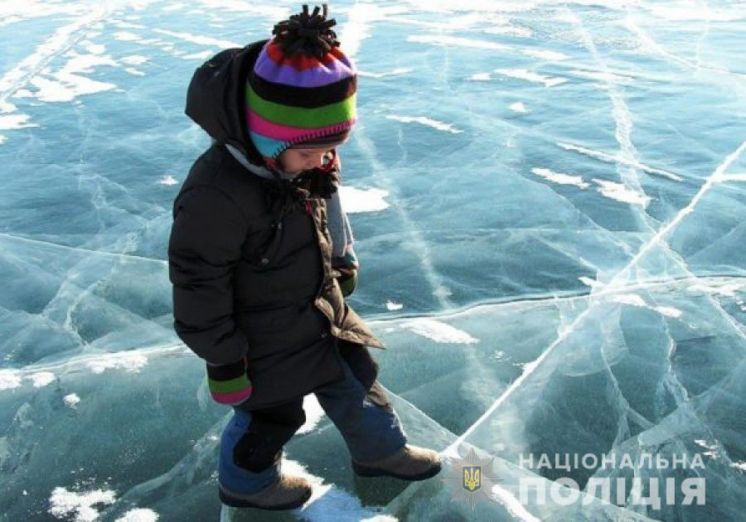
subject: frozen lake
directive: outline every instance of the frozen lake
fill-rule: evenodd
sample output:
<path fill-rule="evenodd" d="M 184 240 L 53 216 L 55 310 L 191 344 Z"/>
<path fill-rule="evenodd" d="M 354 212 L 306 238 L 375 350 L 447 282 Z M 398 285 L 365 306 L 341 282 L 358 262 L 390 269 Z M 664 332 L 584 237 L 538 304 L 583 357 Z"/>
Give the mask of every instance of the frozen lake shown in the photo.
<path fill-rule="evenodd" d="M 186 86 L 195 68 L 221 49 L 268 38 L 275 23 L 300 10 L 301 3 L 239 0 L 23 1 L 0 3 L 0 387 L 0 520 L 358 520 L 596 520 L 739 521 L 746 506 L 746 2 L 473 2 L 408 0 L 330 3 L 342 48 L 358 65 L 358 125 L 342 149 L 344 185 L 341 193 L 353 226 L 361 269 L 359 286 L 348 301 L 390 348 L 375 355 L 411 442 L 442 450 L 454 467 L 423 483 L 353 478 L 343 441 L 312 397 L 305 402 L 308 422 L 288 445 L 284 467 L 312 477 L 315 494 L 303 510 L 279 514 L 222 511 L 217 495 L 217 442 L 230 412 L 209 399 L 202 362 L 181 344 L 173 330 L 166 254 L 172 202 L 193 161 L 210 144 L 207 135 L 183 114 Z M 484 481 L 478 494 L 464 491 L 458 466 L 470 448 L 481 458 Z"/>

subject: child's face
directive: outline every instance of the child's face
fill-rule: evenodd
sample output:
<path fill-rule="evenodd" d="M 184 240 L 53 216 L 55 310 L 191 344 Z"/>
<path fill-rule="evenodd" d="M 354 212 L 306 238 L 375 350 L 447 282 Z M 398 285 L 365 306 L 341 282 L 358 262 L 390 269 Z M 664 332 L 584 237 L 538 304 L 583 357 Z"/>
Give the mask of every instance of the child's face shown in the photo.
<path fill-rule="evenodd" d="M 325 156 L 333 150 L 324 148 L 294 148 L 292 149 L 287 149 L 279 156 L 280 162 L 285 173 L 295 175 L 299 174 L 303 171 L 321 167 L 325 164 Z"/>

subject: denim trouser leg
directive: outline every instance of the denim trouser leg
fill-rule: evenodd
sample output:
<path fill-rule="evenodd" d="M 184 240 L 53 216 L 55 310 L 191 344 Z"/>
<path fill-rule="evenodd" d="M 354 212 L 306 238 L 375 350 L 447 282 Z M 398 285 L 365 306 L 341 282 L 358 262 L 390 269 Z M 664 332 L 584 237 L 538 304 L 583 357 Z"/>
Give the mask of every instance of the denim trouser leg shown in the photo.
<path fill-rule="evenodd" d="M 320 404 L 342 435 L 354 460 L 360 462 L 376 460 L 388 456 L 406 444 L 407 438 L 396 413 L 390 405 L 382 406 L 372 401 L 374 392 L 368 393 L 362 384 L 354 376 L 349 366 L 344 362 L 345 380 L 320 387 L 314 391 Z M 377 380 L 373 385 L 378 397 L 385 393 Z"/>
<path fill-rule="evenodd" d="M 249 494 L 257 492 L 269 486 L 279 478 L 281 469 L 279 460 L 273 465 L 261 471 L 253 472 L 237 465 L 234 459 L 234 448 L 247 431 L 252 419 L 251 413 L 234 407 L 234 414 L 223 430 L 221 439 L 218 469 L 218 475 L 220 487 L 226 490 L 230 494 Z"/>
<path fill-rule="evenodd" d="M 241 405 L 234 407 L 234 415 L 222 433 L 219 464 L 219 484 L 230 495 L 250 494 L 262 490 L 277 480 L 280 475 L 280 464 L 284 445 L 305 422 L 302 396 L 284 403 L 266 408 L 248 410 Z"/>
<path fill-rule="evenodd" d="M 218 470 L 218 480 L 221 488 L 230 496 L 238 497 L 258 492 L 273 484 L 280 477 L 282 447 L 305 421 L 301 397 L 285 404 L 265 409 L 248 411 L 234 406 L 234 415 L 224 428 L 221 439 Z M 348 364 L 342 360 L 344 371 L 344 380 L 322 386 L 314 390 L 320 404 L 342 435 L 354 460 L 362 462 L 378 459 L 392 454 L 406 443 L 406 437 L 397 415 L 385 400 L 385 391 L 376 380 L 370 390 L 366 391 L 364 386 L 353 374 Z"/>

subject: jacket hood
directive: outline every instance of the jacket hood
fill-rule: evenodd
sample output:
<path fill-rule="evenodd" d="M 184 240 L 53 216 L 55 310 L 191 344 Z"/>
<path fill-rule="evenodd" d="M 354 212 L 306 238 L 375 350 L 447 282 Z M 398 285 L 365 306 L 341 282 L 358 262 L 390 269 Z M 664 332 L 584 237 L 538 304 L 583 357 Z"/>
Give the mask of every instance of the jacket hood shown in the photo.
<path fill-rule="evenodd" d="M 246 125 L 245 82 L 263 46 L 269 40 L 260 40 L 241 48 L 232 48 L 221 51 L 196 69 L 188 87 L 185 113 L 214 139 L 221 144 L 228 144 L 237 149 L 253 164 L 264 165 L 263 158 L 251 141 Z"/>

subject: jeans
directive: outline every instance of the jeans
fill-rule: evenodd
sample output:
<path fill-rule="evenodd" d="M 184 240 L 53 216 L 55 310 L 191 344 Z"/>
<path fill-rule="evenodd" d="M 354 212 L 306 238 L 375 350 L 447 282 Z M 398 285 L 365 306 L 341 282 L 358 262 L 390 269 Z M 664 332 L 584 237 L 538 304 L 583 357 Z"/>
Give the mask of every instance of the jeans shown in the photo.
<path fill-rule="evenodd" d="M 250 494 L 263 490 L 279 479 L 281 468 L 282 447 L 305 422 L 305 415 L 302 407 L 303 397 L 278 406 L 250 411 L 243 410 L 240 406 L 234 407 L 234 415 L 223 430 L 221 440 L 218 469 L 218 479 L 221 488 L 230 495 Z M 407 438 L 396 413 L 389 403 L 384 389 L 376 379 L 368 390 L 356 377 L 348 364 L 343 361 L 345 376 L 343 380 L 325 385 L 313 391 L 325 412 L 343 436 L 351 456 L 356 461 L 373 461 L 392 454 L 405 445 Z"/>

